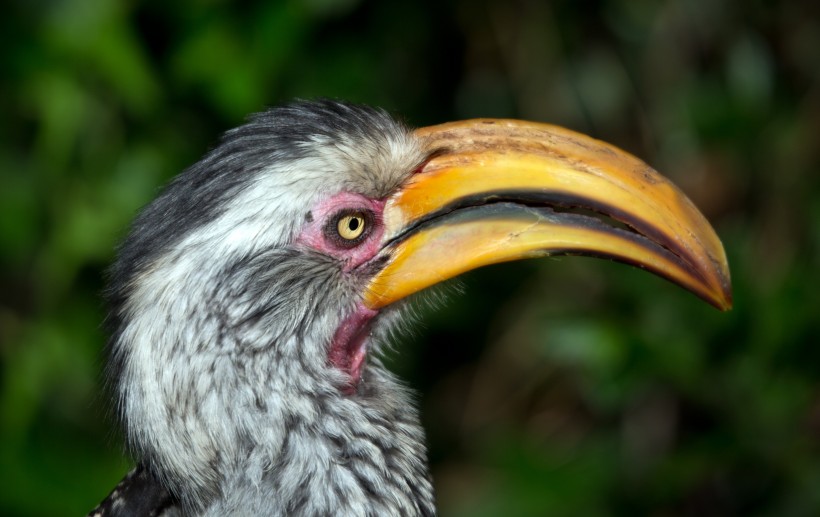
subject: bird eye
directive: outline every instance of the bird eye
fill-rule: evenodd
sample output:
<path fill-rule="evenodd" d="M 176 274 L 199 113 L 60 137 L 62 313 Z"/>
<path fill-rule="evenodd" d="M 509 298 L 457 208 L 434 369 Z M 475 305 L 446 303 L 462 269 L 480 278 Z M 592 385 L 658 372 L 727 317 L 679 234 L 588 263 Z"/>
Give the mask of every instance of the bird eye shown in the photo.
<path fill-rule="evenodd" d="M 325 237 L 338 246 L 344 248 L 352 248 L 359 245 L 371 232 L 373 224 L 373 214 L 366 210 L 344 210 L 339 212 L 328 220 L 324 229 Z"/>
<path fill-rule="evenodd" d="M 361 236 L 364 231 L 366 226 L 366 222 L 364 214 L 360 213 L 351 213 L 353 214 L 342 215 L 339 219 L 337 225 L 337 229 L 339 236 L 348 241 L 354 240 Z"/>

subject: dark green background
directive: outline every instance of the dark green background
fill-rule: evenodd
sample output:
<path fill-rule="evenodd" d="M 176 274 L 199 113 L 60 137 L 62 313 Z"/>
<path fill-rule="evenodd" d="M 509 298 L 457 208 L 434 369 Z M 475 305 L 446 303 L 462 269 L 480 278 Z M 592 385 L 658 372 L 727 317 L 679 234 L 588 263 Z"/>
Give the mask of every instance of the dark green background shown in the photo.
<path fill-rule="evenodd" d="M 679 184 L 711 220 L 727 247 L 735 290 L 735 310 L 722 314 L 663 280 L 620 265 L 589 259 L 549 259 L 494 267 L 469 274 L 447 308 L 427 314 L 416 335 L 406 338 L 390 362 L 419 392 L 443 515 L 742 515 L 805 516 L 820 514 L 820 8 L 808 2 L 697 0 L 502 1 L 364 0 L 149 2 L 11 0 L 0 15 L 0 339 L 0 515 L 79 515 L 93 507 L 129 467 L 99 394 L 103 271 L 131 218 L 169 178 L 197 159 L 225 131 L 253 111 L 297 97 L 332 96 L 382 106 L 417 126 L 476 116 L 510 117 L 555 122 L 611 142 L 639 156 Z"/>

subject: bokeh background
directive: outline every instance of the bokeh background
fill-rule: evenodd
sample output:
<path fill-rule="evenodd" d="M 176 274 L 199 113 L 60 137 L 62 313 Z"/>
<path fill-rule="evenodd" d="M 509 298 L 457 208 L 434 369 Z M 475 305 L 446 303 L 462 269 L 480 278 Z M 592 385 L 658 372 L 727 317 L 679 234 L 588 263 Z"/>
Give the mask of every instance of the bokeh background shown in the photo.
<path fill-rule="evenodd" d="M 100 395 L 103 272 L 133 215 L 170 179 L 251 112 L 292 99 L 324 96 L 380 105 L 417 126 L 470 117 L 512 117 L 553 122 L 605 139 L 641 157 L 678 183 L 713 222 L 728 251 L 735 289 L 735 310 L 722 314 L 665 281 L 622 265 L 582 258 L 550 259 L 486 268 L 463 278 L 464 293 L 442 310 L 427 313 L 417 333 L 405 339 L 389 362 L 418 392 L 443 516 L 547 515 L 749 515 L 820 516 L 820 55 L 820 6 L 817 2 L 593 0 L 574 1 L 404 0 L 207 1 L 10 0 L 0 22 L 0 515 L 82 515 L 99 501 L 129 467 Z"/>

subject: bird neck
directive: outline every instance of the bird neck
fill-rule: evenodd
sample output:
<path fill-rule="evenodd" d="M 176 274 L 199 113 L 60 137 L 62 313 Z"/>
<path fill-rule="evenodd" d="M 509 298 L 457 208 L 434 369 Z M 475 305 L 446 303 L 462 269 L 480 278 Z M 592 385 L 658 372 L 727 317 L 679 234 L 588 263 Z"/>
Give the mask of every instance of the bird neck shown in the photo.
<path fill-rule="evenodd" d="M 264 443 L 265 428 L 260 427 L 256 444 L 248 444 L 247 455 L 227 473 L 221 493 L 208 510 L 206 515 L 224 515 L 230 513 L 265 515 L 433 515 L 435 511 L 433 491 L 428 471 L 423 432 L 418 421 L 417 413 L 408 395 L 384 369 L 375 366 L 367 369 L 360 391 L 355 396 L 308 396 L 289 405 L 278 423 L 269 422 L 269 429 L 284 424 L 284 438 L 276 443 Z"/>
<path fill-rule="evenodd" d="M 247 308 L 234 297 L 209 295 L 208 282 L 197 282 L 187 290 L 150 270 L 121 313 L 127 314 L 113 338 L 109 375 L 116 379 L 127 438 L 135 456 L 153 472 L 193 516 L 207 511 L 212 515 L 364 514 L 364 508 L 384 508 L 375 514 L 432 514 L 434 506 L 423 435 L 416 410 L 407 391 L 371 356 L 354 394 L 340 389 L 348 382 L 340 370 L 328 366 L 328 328 L 339 326 L 331 310 L 312 313 L 310 324 L 294 331 L 272 316 L 250 318 L 255 301 Z M 168 307 L 166 299 L 178 300 L 174 307 Z"/>
<path fill-rule="evenodd" d="M 140 448 L 143 459 L 173 493 L 181 495 L 181 502 L 191 515 L 286 515 L 299 514 L 328 515 L 435 515 L 433 490 L 428 470 L 423 431 L 410 395 L 377 361 L 367 367 L 356 394 L 346 395 L 339 391 L 298 390 L 289 385 L 287 392 L 272 390 L 266 393 L 234 391 L 232 404 L 211 404 L 207 395 L 197 403 L 199 409 L 164 423 L 164 439 Z M 224 408 L 224 414 L 216 415 L 216 407 Z"/>

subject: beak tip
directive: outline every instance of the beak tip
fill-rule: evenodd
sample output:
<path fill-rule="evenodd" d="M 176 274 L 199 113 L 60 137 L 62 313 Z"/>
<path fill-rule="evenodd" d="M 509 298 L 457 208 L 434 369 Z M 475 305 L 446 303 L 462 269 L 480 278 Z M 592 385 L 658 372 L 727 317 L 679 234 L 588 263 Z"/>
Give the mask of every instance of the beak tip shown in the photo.
<path fill-rule="evenodd" d="M 724 291 L 720 306 L 718 308 L 723 312 L 727 312 L 733 308 L 733 295 L 730 287 L 725 291 Z"/>
<path fill-rule="evenodd" d="M 722 312 L 727 312 L 733 308 L 733 295 L 731 283 L 728 277 L 724 276 L 718 286 L 710 293 L 706 299 L 709 303 Z"/>

